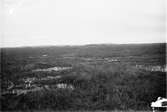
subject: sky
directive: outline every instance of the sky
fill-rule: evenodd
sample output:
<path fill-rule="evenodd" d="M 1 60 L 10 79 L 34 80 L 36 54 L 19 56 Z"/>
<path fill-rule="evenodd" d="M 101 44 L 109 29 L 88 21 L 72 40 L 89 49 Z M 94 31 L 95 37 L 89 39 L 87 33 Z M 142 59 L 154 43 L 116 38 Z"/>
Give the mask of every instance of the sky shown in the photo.
<path fill-rule="evenodd" d="M 1 47 L 9 47 L 28 46 L 51 45 L 80 45 L 89 44 L 112 43 L 124 44 L 135 43 L 153 43 L 164 42 L 166 41 L 165 32 L 165 0 L 3 0 L 0 4 L 2 6 L 1 17 L 1 25 L 0 29 L 1 43 Z"/>

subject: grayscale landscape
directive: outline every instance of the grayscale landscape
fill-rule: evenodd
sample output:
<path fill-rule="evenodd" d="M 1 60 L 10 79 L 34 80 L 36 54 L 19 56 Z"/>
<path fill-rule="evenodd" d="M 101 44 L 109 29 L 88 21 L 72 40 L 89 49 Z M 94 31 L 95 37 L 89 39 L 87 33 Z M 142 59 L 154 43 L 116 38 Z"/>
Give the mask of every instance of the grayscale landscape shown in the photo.
<path fill-rule="evenodd" d="M 2 68 L 1 81 L 2 93 L 1 97 L 2 105 L 2 110 L 42 110 L 46 111 L 61 110 L 142 110 L 151 111 L 150 103 L 160 96 L 165 98 L 166 92 L 166 66 L 165 43 L 161 43 L 157 44 L 139 44 L 123 45 L 111 44 L 76 46 L 64 46 L 60 47 L 56 46 L 31 47 L 15 48 L 1 48 L 1 62 Z"/>
<path fill-rule="evenodd" d="M 166 112 L 167 108 L 167 80 L 166 71 L 167 73 L 166 54 L 166 34 L 167 30 L 166 26 L 167 4 L 166 0 L 0 0 L 0 89 L 0 112 L 89 112 Z"/>

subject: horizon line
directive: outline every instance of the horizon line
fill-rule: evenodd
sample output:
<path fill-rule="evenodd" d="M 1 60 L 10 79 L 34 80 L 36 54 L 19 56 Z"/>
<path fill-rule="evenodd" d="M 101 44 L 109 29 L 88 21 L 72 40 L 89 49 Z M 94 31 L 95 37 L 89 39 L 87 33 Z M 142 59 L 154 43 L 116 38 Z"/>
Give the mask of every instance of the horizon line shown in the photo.
<path fill-rule="evenodd" d="M 151 43 L 145 42 L 141 43 L 99 43 L 85 44 L 70 44 L 72 45 L 69 44 L 55 45 L 54 44 L 50 45 L 34 45 L 20 46 L 8 46 L 4 47 L 0 46 L 0 48 L 20 48 L 35 47 L 68 47 L 66 46 L 72 47 L 83 46 L 98 45 L 135 45 L 150 44 L 166 44 L 167 42 L 153 42 Z"/>

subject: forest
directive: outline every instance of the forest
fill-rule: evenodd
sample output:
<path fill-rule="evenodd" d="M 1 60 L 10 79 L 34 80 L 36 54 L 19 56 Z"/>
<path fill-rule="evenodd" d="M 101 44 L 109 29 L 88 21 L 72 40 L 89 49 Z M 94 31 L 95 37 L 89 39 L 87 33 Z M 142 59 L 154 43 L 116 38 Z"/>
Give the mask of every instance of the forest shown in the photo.
<path fill-rule="evenodd" d="M 71 111 L 78 110 L 144 110 L 151 110 L 150 106 L 151 102 L 156 100 L 158 96 L 166 97 L 166 43 L 158 43 L 156 44 L 107 44 L 76 46 L 47 46 L 31 47 L 9 48 L 1 48 L 1 61 L 0 59 L 1 67 L 1 94 L 0 98 L 1 102 L 1 110 L 5 111 L 30 110 L 67 110 Z"/>

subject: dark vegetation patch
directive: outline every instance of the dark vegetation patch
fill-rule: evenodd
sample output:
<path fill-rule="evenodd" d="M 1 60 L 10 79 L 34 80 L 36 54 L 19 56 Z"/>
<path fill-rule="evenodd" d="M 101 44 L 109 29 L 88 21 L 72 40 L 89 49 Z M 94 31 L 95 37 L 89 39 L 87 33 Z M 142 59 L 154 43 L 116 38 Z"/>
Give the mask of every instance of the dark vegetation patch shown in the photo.
<path fill-rule="evenodd" d="M 12 82 L 15 86 L 20 84 L 25 90 L 23 79 L 29 78 L 33 78 L 37 79 L 31 85 L 40 86 L 40 90 L 17 95 L 15 94 L 5 94 L 1 95 L 0 99 L 2 103 L 2 107 L 1 110 L 44 110 L 48 109 L 55 110 L 130 110 L 128 109 L 137 110 L 150 110 L 150 103 L 155 100 L 160 96 L 165 98 L 166 90 L 166 76 L 165 72 L 159 71 L 148 71 L 136 68 L 135 65 L 155 66 L 154 65 L 162 66 L 166 65 L 165 60 L 166 59 L 165 52 L 165 44 L 148 44 L 143 45 L 93 45 L 73 47 L 68 46 L 62 47 L 46 47 L 24 48 L 3 48 L 1 51 L 1 72 L 1 86 L 2 92 L 7 91 Z M 45 72 L 31 72 L 35 69 L 44 69 L 56 66 L 61 67 L 73 67 L 69 70 Z M 74 90 L 57 88 L 56 84 L 66 84 L 74 86 Z M 62 78 L 41 80 L 43 78 L 47 78 L 48 76 L 53 77 L 60 76 Z M 109 61 L 113 59 L 118 59 L 115 61 Z M 47 56 L 42 56 L 47 53 Z"/>

